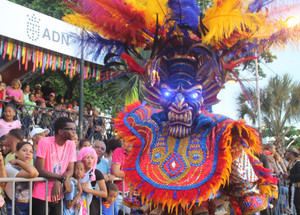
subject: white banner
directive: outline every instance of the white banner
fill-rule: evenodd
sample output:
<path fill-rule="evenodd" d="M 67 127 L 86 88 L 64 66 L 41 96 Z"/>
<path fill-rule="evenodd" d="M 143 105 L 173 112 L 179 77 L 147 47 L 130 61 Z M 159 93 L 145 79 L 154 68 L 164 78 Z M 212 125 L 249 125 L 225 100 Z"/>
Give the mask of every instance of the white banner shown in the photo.
<path fill-rule="evenodd" d="M 0 35 L 20 41 L 46 49 L 69 56 L 79 58 L 81 57 L 80 46 L 79 42 L 74 42 L 74 38 L 70 35 L 75 34 L 80 35 L 81 29 L 62 21 L 43 14 L 19 5 L 5 0 L 0 0 Z M 102 58 L 97 60 L 98 61 L 93 60 L 91 56 L 84 56 L 84 59 L 93 63 L 102 64 Z M 89 54 L 89 51 L 85 52 Z"/>

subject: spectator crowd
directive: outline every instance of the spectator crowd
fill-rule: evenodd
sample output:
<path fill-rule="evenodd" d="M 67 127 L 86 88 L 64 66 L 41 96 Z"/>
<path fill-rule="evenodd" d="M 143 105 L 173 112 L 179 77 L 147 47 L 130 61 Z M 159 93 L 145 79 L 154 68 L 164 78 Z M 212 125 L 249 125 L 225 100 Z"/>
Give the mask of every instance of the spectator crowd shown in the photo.
<path fill-rule="evenodd" d="M 67 117 L 59 117 L 54 123 L 54 135 L 50 137 L 50 130 L 39 127 L 34 127 L 29 134 L 29 138 L 25 138 L 24 132 L 20 127 L 16 128 L 7 129 L 7 133 L 0 138 L 1 149 L 0 156 L 0 173 L 1 178 L 28 178 L 43 177 L 48 180 L 48 193 L 46 190 L 46 182 L 34 182 L 32 193 L 32 214 L 36 215 L 45 214 L 46 208 L 46 198 L 48 198 L 48 214 L 56 215 L 61 213 L 61 205 L 60 200 L 63 195 L 63 214 L 70 214 L 92 214 L 123 214 L 123 209 L 128 214 L 133 212 L 128 208 L 122 204 L 123 197 L 128 195 L 128 187 L 123 191 L 123 180 L 124 174 L 122 167 L 128 148 L 126 144 L 118 139 L 112 138 L 105 142 L 101 140 L 95 140 L 92 142 L 87 139 L 83 139 L 79 141 L 76 131 L 76 126 L 73 120 Z M 30 194 L 28 182 L 15 182 L 15 194 L 13 197 L 13 182 L 1 183 L 3 190 L 0 196 L 1 214 L 12 214 L 12 201 L 15 197 L 15 214 L 25 215 L 29 213 L 29 206 Z M 7 111 L 5 106 L 4 113 Z"/>
<path fill-rule="evenodd" d="M 100 109 L 87 103 L 84 112 L 82 139 L 78 139 L 78 116 L 79 108 L 76 101 L 69 102 L 60 96 L 56 96 L 50 85 L 50 81 L 46 80 L 45 86 L 37 84 L 32 91 L 29 84 L 25 84 L 21 88 L 21 82 L 15 78 L 9 86 L 0 80 L 0 174 L 0 178 L 30 178 L 43 177 L 48 180 L 48 194 L 44 182 L 34 182 L 32 193 L 32 214 L 45 214 L 46 206 L 46 196 L 48 196 L 48 214 L 60 214 L 61 210 L 60 200 L 63 195 L 63 213 L 67 214 L 96 214 L 117 214 L 125 209 L 129 212 L 129 208 L 122 205 L 122 198 L 128 195 L 128 189 L 123 193 L 122 185 L 124 174 L 122 167 L 126 151 L 121 147 L 125 144 L 114 138 L 108 139 L 107 125 L 109 120 L 100 115 Z M 12 200 L 15 199 L 15 214 L 20 215 L 29 214 L 29 206 L 30 194 L 28 182 L 15 182 L 15 189 L 12 182 L 1 183 L 0 208 L 0 214 L 12 214 Z"/>
<path fill-rule="evenodd" d="M 28 83 L 23 84 L 23 88 L 19 79 L 14 79 L 8 87 L 3 81 L 2 83 L 0 76 L 0 115 L 1 117 L 4 110 L 4 105 L 9 103 L 14 110 L 12 110 L 11 116 L 13 116 L 14 124 L 20 122 L 26 138 L 33 126 L 36 126 L 49 129 L 52 136 L 53 134 L 53 122 L 60 117 L 70 117 L 76 124 L 78 127 L 79 119 L 79 108 L 77 100 L 71 101 L 60 95 L 57 96 L 50 85 L 51 81 L 47 79 L 44 86 L 40 84 L 35 85 L 34 89 L 31 89 Z M 109 126 L 109 119 L 102 116 L 99 107 L 93 107 L 87 102 L 82 113 L 84 114 L 83 121 L 83 127 L 82 136 L 91 141 L 95 139 L 103 139 L 107 138 L 107 130 Z M 7 121 L 5 117 L 2 120 Z M 14 120 L 18 119 L 18 121 Z"/>

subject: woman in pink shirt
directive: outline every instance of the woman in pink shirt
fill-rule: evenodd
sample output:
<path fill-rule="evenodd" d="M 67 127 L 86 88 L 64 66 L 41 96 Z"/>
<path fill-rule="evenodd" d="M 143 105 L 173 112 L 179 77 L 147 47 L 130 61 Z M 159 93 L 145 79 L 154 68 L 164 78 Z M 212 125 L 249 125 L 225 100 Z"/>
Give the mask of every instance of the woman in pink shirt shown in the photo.
<path fill-rule="evenodd" d="M 23 92 L 21 88 L 21 83 L 18 79 L 14 79 L 11 83 L 11 86 L 8 86 L 6 92 L 6 101 L 11 102 L 20 103 L 24 103 L 24 97 Z"/>
<path fill-rule="evenodd" d="M 15 108 L 12 104 L 8 104 L 4 107 L 3 116 L 1 120 L 0 118 L 0 137 L 7 134 L 10 130 L 17 128 L 21 128 L 21 124 L 19 120 L 15 120 L 14 117 L 16 116 L 16 112 Z"/>

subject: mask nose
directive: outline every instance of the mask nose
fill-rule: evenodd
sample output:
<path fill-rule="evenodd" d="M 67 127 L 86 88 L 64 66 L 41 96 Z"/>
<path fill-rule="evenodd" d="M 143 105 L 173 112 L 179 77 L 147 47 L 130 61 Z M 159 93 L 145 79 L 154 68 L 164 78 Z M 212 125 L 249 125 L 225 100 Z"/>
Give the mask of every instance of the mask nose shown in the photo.
<path fill-rule="evenodd" d="M 179 109 L 179 111 L 184 109 L 187 105 L 185 102 L 185 98 L 183 94 L 181 93 L 177 93 L 175 97 L 175 102 L 172 104 L 174 108 L 175 107 L 178 111 Z"/>

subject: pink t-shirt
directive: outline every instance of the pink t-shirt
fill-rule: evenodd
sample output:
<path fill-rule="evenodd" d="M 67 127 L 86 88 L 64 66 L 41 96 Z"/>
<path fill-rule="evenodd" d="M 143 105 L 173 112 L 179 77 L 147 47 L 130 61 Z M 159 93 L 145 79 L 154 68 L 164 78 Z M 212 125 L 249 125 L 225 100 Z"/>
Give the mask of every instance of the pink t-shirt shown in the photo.
<path fill-rule="evenodd" d="M 65 173 L 70 162 L 76 162 L 76 147 L 74 142 L 69 140 L 62 146 L 55 143 L 55 136 L 45 137 L 40 140 L 38 144 L 37 154 L 36 155 L 37 157 L 45 159 L 45 164 L 44 169 L 52 173 L 61 174 Z M 46 191 L 45 182 L 34 182 L 34 188 L 32 194 L 33 197 L 41 200 L 45 200 Z M 49 181 L 48 190 L 48 201 L 51 201 L 51 192 L 54 182 L 55 181 Z"/>
<path fill-rule="evenodd" d="M 7 132 L 8 134 L 10 130 L 17 128 L 21 128 L 21 124 L 19 120 L 16 120 L 11 122 L 7 122 L 3 119 L 0 119 L 0 137 L 7 134 Z"/>
<path fill-rule="evenodd" d="M 3 90 L 1 90 L 0 93 L 0 100 L 3 100 L 4 99 L 4 95 L 5 91 Z M 0 102 L 0 108 L 3 108 L 3 104 L 4 103 Z"/>
<path fill-rule="evenodd" d="M 9 96 L 13 96 L 17 98 L 18 99 L 20 99 L 22 94 L 22 90 L 21 89 L 17 90 L 13 90 L 9 85 L 7 88 L 6 95 Z M 5 99 L 10 102 L 11 101 L 13 100 L 9 98 Z"/>
<path fill-rule="evenodd" d="M 112 165 L 115 164 L 120 164 L 120 170 L 123 170 L 123 168 L 126 156 L 125 151 L 123 148 L 118 148 L 113 151 L 112 160 Z M 115 183 L 118 187 L 120 192 L 121 191 L 123 190 L 122 183 L 124 183 L 120 181 L 116 181 Z M 125 192 L 129 191 L 128 190 L 127 184 L 126 184 L 124 180 L 125 186 Z"/>

